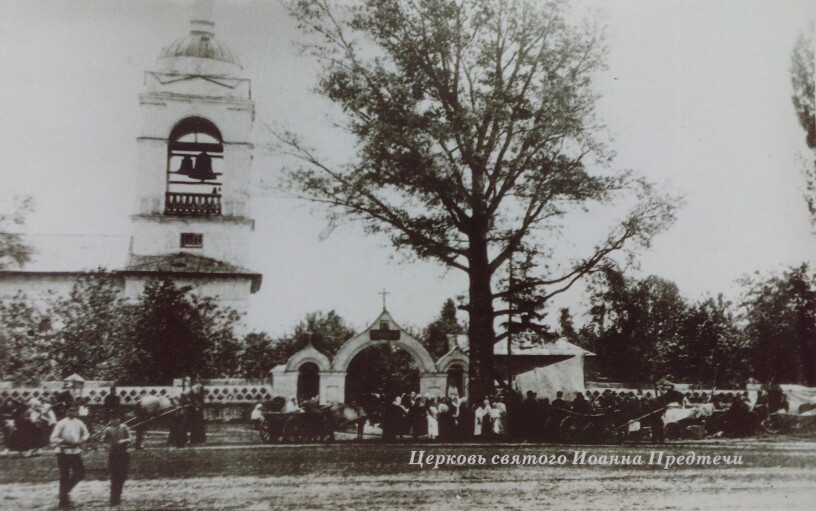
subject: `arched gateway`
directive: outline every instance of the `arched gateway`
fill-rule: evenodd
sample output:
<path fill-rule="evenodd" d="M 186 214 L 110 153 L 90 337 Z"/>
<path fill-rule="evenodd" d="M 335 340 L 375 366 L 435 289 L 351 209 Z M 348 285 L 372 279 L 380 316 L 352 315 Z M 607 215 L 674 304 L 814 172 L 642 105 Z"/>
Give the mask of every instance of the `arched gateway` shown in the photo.
<path fill-rule="evenodd" d="M 388 343 L 404 350 L 414 358 L 419 370 L 420 394 L 427 393 L 434 396 L 442 396 L 447 394 L 450 386 L 456 387 L 461 396 L 467 386 L 467 374 L 468 362 L 467 355 L 455 348 L 435 362 L 431 356 L 421 343 L 398 325 L 387 311 L 383 310 L 377 319 L 365 330 L 344 343 L 330 363 L 326 356 L 310 345 L 293 355 L 286 364 L 275 367 L 271 371 L 273 395 L 280 395 L 288 398 L 299 394 L 302 389 L 298 385 L 300 375 L 302 384 L 302 367 L 307 364 L 317 366 L 319 383 L 319 400 L 321 404 L 343 401 L 345 396 L 346 373 L 351 362 L 360 352 L 372 346 Z M 464 375 L 452 385 L 448 375 L 452 372 Z"/>

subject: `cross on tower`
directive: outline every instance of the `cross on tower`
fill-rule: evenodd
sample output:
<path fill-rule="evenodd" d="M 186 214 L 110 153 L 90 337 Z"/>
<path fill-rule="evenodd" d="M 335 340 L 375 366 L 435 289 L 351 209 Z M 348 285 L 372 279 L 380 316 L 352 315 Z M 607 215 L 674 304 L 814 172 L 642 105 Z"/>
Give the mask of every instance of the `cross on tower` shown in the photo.
<path fill-rule="evenodd" d="M 386 308 L 386 297 L 388 294 L 392 294 L 389 292 L 387 292 L 385 288 L 382 289 L 384 290 L 378 293 L 378 294 L 382 295 L 383 305 L 383 309 L 385 312 Z"/>

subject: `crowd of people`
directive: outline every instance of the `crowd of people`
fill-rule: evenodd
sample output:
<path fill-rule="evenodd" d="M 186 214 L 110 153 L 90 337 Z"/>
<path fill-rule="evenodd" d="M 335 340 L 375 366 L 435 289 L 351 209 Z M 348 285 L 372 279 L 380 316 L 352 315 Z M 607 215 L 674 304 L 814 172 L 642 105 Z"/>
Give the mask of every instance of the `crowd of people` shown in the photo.
<path fill-rule="evenodd" d="M 568 416 L 601 417 L 612 422 L 611 426 L 621 431 L 621 437 L 643 439 L 647 429 L 653 442 L 664 442 L 664 411 L 668 408 L 689 408 L 705 406 L 709 412 L 723 411 L 726 425 L 755 424 L 754 418 L 789 408 L 784 396 L 778 388 L 759 392 L 752 401 L 748 392 L 680 392 L 671 385 L 655 391 L 610 389 L 575 393 L 574 399 L 567 401 L 563 392 L 558 390 L 552 400 L 548 397 L 539 397 L 531 390 L 523 398 L 518 392 L 506 391 L 487 397 L 480 403 L 470 403 L 456 396 L 442 397 L 405 393 L 384 401 L 379 412 L 384 441 L 407 437 L 448 441 L 475 440 L 558 441 L 562 422 Z M 747 429 L 736 433 L 747 434 Z M 748 414 L 752 414 L 752 420 L 747 419 Z"/>
<path fill-rule="evenodd" d="M 389 403 L 385 405 L 382 411 L 381 423 L 384 440 L 391 440 L 408 436 L 414 438 L 425 437 L 432 440 L 441 439 L 448 439 L 460 436 L 461 424 L 461 409 L 464 402 L 456 396 L 436 398 L 429 395 L 420 396 L 413 392 L 397 396 Z"/>
<path fill-rule="evenodd" d="M 575 393 L 570 401 L 562 391 L 556 392 L 552 400 L 530 391 L 524 396 L 517 392 L 505 390 L 473 404 L 455 394 L 446 397 L 405 393 L 389 399 L 376 393 L 364 416 L 372 422 L 379 422 L 382 428 L 382 437 L 385 441 L 407 438 L 435 441 L 558 441 L 565 418 L 571 416 L 609 419 L 623 435 L 644 438 L 642 430 L 650 430 L 652 441 L 664 442 L 664 412 L 671 408 L 707 408 L 712 412 L 721 411 L 722 424 L 733 426 L 739 434 L 748 432 L 757 417 L 789 409 L 788 402 L 778 385 L 752 395 L 747 392 L 680 392 L 670 385 L 655 391 L 609 389 Z M 95 435 L 87 401 L 68 392 L 56 393 L 51 401 L 34 398 L 26 400 L 9 398 L 0 404 L 4 425 L 5 454 L 12 450 L 28 455 L 49 444 L 55 447 L 60 474 L 59 503 L 61 507 L 70 506 L 69 492 L 85 476 L 81 446 L 96 435 L 108 448 L 108 464 L 111 480 L 110 503 L 119 504 L 129 465 L 130 430 L 123 420 L 121 403 L 114 386 L 107 394 L 99 411 L 105 427 Z M 182 419 L 171 423 L 169 443 L 178 446 L 205 442 L 204 391 L 187 383 L 171 411 Z M 317 399 L 305 400 L 275 398 L 281 400 L 275 410 L 308 413 L 320 409 Z M 259 425 L 263 420 L 263 405 L 257 404 L 250 418 Z"/>

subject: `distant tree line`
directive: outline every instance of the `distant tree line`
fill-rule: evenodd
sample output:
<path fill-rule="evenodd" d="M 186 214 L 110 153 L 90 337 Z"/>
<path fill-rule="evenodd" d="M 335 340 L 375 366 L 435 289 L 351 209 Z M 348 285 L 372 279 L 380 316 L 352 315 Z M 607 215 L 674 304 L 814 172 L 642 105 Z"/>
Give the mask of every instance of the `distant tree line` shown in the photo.
<path fill-rule="evenodd" d="M 608 268 L 591 279 L 590 306 L 584 325 L 577 326 L 569 311 L 563 308 L 560 318 L 561 332 L 567 339 L 597 354 L 588 363 L 595 375 L 619 382 L 649 383 L 665 377 L 684 382 L 717 386 L 742 385 L 749 377 L 764 383 L 798 383 L 816 386 L 816 273 L 804 264 L 775 275 L 764 276 L 757 274 L 742 280 L 743 292 L 737 304 L 726 300 L 721 295 L 691 302 L 683 297 L 673 282 L 654 276 L 639 279 L 627 277 L 617 269 Z"/>

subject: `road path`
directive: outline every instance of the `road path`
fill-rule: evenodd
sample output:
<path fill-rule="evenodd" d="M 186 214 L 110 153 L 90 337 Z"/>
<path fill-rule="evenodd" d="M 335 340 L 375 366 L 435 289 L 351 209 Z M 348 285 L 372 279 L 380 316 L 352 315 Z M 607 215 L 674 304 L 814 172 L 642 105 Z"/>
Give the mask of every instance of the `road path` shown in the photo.
<path fill-rule="evenodd" d="M 178 449 L 155 448 L 133 453 L 132 480 L 126 484 L 123 509 L 257 510 L 264 509 L 542 509 L 759 509 L 766 511 L 789 509 L 812 509 L 816 498 L 816 442 L 800 441 L 708 441 L 668 445 L 658 450 L 648 446 L 455 445 L 417 444 L 404 445 L 352 444 L 293 446 L 231 446 Z M 0 460 L 0 509 L 53 509 L 56 499 L 56 468 L 52 455 L 32 459 Z M 652 449 L 662 451 L 664 456 L 695 455 L 742 456 L 743 464 L 728 466 L 676 466 L 667 470 L 656 465 L 573 465 L 574 452 L 586 451 L 586 456 L 642 456 L 646 462 Z M 103 452 L 86 454 L 89 480 L 81 483 L 73 493 L 79 509 L 106 509 L 107 486 Z M 482 455 L 489 461 L 485 466 L 422 468 L 409 464 L 411 451 L 424 450 L 426 454 Z M 563 465 L 514 466 L 488 463 L 496 454 L 563 455 L 570 461 Z"/>

